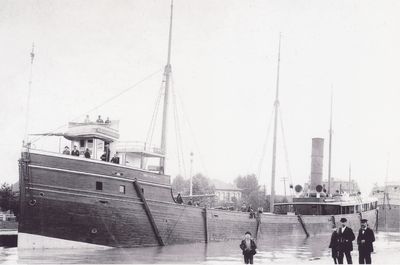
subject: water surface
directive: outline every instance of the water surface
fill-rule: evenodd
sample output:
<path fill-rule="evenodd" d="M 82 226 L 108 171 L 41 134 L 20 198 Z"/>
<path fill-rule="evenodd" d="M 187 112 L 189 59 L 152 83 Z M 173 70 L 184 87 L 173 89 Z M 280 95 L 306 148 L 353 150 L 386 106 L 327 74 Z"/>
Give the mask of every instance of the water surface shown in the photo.
<path fill-rule="evenodd" d="M 76 249 L 64 250 L 27 250 L 19 251 L 15 248 L 0 248 L 0 264 L 13 264 L 17 263 L 24 264 L 144 264 L 178 264 L 241 264 L 243 259 L 239 245 L 240 241 L 230 241 L 226 242 L 215 242 L 207 244 L 201 243 L 176 245 L 161 247 L 134 248 L 99 250 Z M 254 264 L 265 264 L 269 263 L 284 264 L 293 264 L 297 263 L 306 264 L 333 264 L 328 247 L 330 238 L 328 234 L 308 238 L 302 237 L 278 237 L 264 238 L 257 241 L 258 252 L 254 259 Z M 386 264 L 400 264 L 400 233 L 388 233 L 380 232 L 374 245 L 376 251 L 372 255 L 373 263 Z M 358 262 L 358 251 L 352 251 L 354 264 Z"/>

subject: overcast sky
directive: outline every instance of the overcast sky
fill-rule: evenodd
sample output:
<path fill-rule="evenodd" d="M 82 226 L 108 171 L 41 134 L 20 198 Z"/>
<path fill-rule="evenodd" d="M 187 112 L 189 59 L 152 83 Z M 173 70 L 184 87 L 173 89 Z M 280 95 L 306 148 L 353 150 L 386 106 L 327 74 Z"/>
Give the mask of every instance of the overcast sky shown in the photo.
<path fill-rule="evenodd" d="M 268 131 L 275 93 L 279 32 L 282 32 L 280 88 L 281 109 L 290 169 L 294 184 L 302 184 L 308 180 L 310 171 L 311 137 L 326 138 L 325 153 L 327 159 L 331 87 L 334 95 L 334 121 L 332 177 L 348 179 L 349 163 L 352 168 L 352 177 L 356 179 L 364 192 L 368 192 L 374 182 L 384 183 L 388 163 L 388 180 L 398 180 L 400 176 L 400 128 L 399 121 L 400 5 L 400 1 L 356 1 L 230 0 L 175 0 L 172 55 L 173 89 L 184 104 L 177 102 L 187 177 L 189 173 L 189 153 L 194 152 L 193 172 L 201 172 L 211 177 L 231 182 L 238 175 L 258 173 L 260 182 L 270 187 L 272 133 Z M 121 140 L 145 140 L 162 77 L 162 69 L 166 62 L 169 12 L 169 0 L 57 1 L 34 0 L 30 1 L 2 0 L 0 4 L 0 107 L 0 141 L 1 181 L 14 182 L 18 179 L 17 161 L 20 154 L 26 116 L 31 44 L 36 43 L 28 127 L 30 133 L 49 132 L 73 120 L 80 122 L 87 113 L 93 118 L 98 114 L 120 120 Z M 173 176 L 184 171 L 177 161 L 175 129 L 172 110 L 170 110 L 167 171 Z M 278 139 L 277 192 L 283 193 L 282 177 L 288 176 L 281 132 Z M 153 76 L 116 99 L 89 113 L 89 110 L 155 72 Z M 59 140 L 55 138 L 41 140 L 35 143 L 36 147 L 57 150 Z M 266 141 L 266 153 L 261 163 L 263 146 Z M 327 162 L 325 158 L 324 177 L 326 178 Z M 155 135 L 156 145 L 160 135 Z"/>

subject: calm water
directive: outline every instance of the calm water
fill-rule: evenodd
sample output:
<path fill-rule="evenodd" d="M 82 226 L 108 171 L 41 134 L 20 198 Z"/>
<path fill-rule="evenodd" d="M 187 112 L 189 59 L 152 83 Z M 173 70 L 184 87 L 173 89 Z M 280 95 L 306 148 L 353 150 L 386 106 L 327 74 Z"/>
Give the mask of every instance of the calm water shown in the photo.
<path fill-rule="evenodd" d="M 142 263 L 155 263 L 174 264 L 178 263 L 203 264 L 242 264 L 242 257 L 239 247 L 239 241 L 230 241 L 205 244 L 190 244 L 161 247 L 155 247 L 128 249 L 90 250 L 52 250 L 18 251 L 17 248 L 0 248 L 0 264 L 119 264 Z M 333 263 L 330 256 L 330 251 L 327 247 L 329 244 L 330 236 L 324 235 L 310 238 L 296 237 L 289 238 L 285 237 L 264 239 L 258 241 L 258 252 L 254 259 L 255 264 L 277 263 L 286 264 L 304 263 L 311 264 L 328 264 Z M 375 243 L 375 252 L 372 257 L 374 263 L 385 264 L 400 264 L 400 233 L 384 233 L 382 232 L 376 235 L 377 239 Z M 353 251 L 353 259 L 357 264 L 358 258 L 358 251 Z"/>

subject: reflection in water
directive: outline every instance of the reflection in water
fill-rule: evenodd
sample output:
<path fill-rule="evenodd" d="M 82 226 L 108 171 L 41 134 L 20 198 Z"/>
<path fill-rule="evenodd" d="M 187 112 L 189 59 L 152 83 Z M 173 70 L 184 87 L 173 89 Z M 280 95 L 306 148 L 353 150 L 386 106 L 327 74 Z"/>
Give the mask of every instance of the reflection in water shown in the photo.
<path fill-rule="evenodd" d="M 0 249 L 0 263 L 9 264 L 21 263 L 26 264 L 58 264 L 62 263 L 77 264 L 97 264 L 101 263 L 114 264 L 153 263 L 168 263 L 173 264 L 177 263 L 212 264 L 216 263 L 237 264 L 241 264 L 243 257 L 239 248 L 240 241 L 237 241 L 189 244 L 160 247 L 114 249 L 104 250 L 89 250 L 85 249 L 77 250 L 31 250 L 17 251 L 17 248 L 8 248 Z M 254 260 L 256 264 L 269 263 L 289 263 L 332 264 L 329 247 L 330 235 L 321 235 L 308 238 L 300 237 L 274 237 L 261 239 L 257 242 L 258 246 L 258 251 Z M 376 253 L 372 254 L 373 263 L 391 263 L 400 260 L 400 233 L 379 233 L 375 245 Z M 356 244 L 352 253 L 354 260 L 358 260 L 358 254 Z"/>

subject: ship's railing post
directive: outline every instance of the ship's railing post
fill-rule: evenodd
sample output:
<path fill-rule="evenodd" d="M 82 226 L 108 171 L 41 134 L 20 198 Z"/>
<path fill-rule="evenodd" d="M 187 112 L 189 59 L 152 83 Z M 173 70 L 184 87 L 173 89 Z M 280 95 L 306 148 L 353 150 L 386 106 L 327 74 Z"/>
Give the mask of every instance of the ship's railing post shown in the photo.
<path fill-rule="evenodd" d="M 204 216 L 205 232 L 205 243 L 208 243 L 209 241 L 208 226 L 208 215 L 207 206 L 205 206 L 204 209 Z"/>
<path fill-rule="evenodd" d="M 262 213 L 258 212 L 256 218 L 257 223 L 256 226 L 256 238 L 257 240 L 260 232 L 261 226 L 261 214 Z"/>
<path fill-rule="evenodd" d="M 138 195 L 143 203 L 144 208 L 146 213 L 148 217 L 152 227 L 155 235 L 160 246 L 164 246 L 165 245 L 159 231 L 152 214 L 150 209 L 145 198 L 141 188 L 136 178 L 133 182 L 134 187 Z"/>
<path fill-rule="evenodd" d="M 336 223 L 335 216 L 333 215 L 331 216 L 332 226 L 334 228 L 336 228 Z"/>

